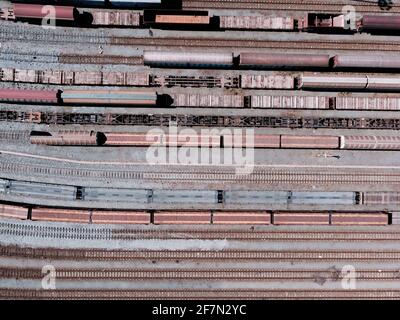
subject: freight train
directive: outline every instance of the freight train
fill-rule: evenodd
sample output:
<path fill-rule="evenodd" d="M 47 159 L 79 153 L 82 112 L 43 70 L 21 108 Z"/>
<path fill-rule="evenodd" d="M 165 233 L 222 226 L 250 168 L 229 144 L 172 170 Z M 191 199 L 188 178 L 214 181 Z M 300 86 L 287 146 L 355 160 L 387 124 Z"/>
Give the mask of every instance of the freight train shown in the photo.
<path fill-rule="evenodd" d="M 246 141 L 247 137 L 244 136 L 239 139 L 227 134 L 197 135 L 179 134 L 175 135 L 171 134 L 155 134 L 143 132 L 131 133 L 108 133 L 89 131 L 66 131 L 52 132 L 32 131 L 30 137 L 30 142 L 34 144 L 72 146 L 138 146 L 142 147 L 157 146 L 179 146 L 193 147 L 237 148 L 245 147 L 287 149 L 334 149 L 357 150 L 400 150 L 400 136 L 394 136 L 356 135 L 341 136 L 315 135 L 284 135 L 262 134 L 255 134 L 252 140 Z"/>
<path fill-rule="evenodd" d="M 338 94 L 337 96 L 312 95 L 302 96 L 297 95 L 245 94 L 241 92 L 216 94 L 218 93 L 207 94 L 190 92 L 182 93 L 161 94 L 156 91 L 136 89 L 131 91 L 105 90 L 46 90 L 0 89 L 0 101 L 5 102 L 50 104 L 57 105 L 97 105 L 112 106 L 182 108 L 237 108 L 260 109 L 298 109 L 321 110 L 365 110 L 396 111 L 400 110 L 400 97 L 392 96 L 355 96 Z"/>
<path fill-rule="evenodd" d="M 326 54 L 313 54 L 279 53 L 241 52 L 236 56 L 231 52 L 200 52 L 166 51 L 145 51 L 143 54 L 143 63 L 151 67 L 183 68 L 208 68 L 243 69 L 261 69 L 268 70 L 279 69 L 302 70 L 309 69 L 327 71 L 332 70 L 337 71 L 365 69 L 366 70 L 391 70 L 400 69 L 400 58 L 396 55 L 372 54 L 367 53 L 363 54 L 337 54 L 333 56 Z"/>
<path fill-rule="evenodd" d="M 0 89 L 0 101 L 22 103 L 58 104 L 73 105 L 97 105 L 102 104 L 110 106 L 154 106 L 161 105 L 168 106 L 169 103 L 165 97 L 165 95 L 158 95 L 156 91 L 142 90 L 71 90 L 67 89 L 62 91 L 60 90 L 36 90 L 4 89 Z"/>
<path fill-rule="evenodd" d="M 188 225 L 209 224 L 222 225 L 226 224 L 233 225 L 315 225 L 382 226 L 391 224 L 391 217 L 390 213 L 384 212 L 365 212 L 361 211 L 349 212 L 325 212 L 311 211 L 307 212 L 276 211 L 261 210 L 257 211 L 223 211 L 217 210 L 209 211 L 205 210 L 201 211 L 187 211 L 181 210 L 173 211 L 163 210 L 165 211 L 113 210 L 105 210 L 69 209 L 42 207 L 29 207 L 5 204 L 0 204 L 0 218 L 40 221 L 65 222 L 103 224 L 171 224 Z"/>
<path fill-rule="evenodd" d="M 111 7 L 115 8 L 144 7 L 149 6 L 162 7 L 161 0 L 151 0 L 127 1 L 121 0 L 93 1 L 87 0 L 82 3 L 72 1 L 65 3 L 73 6 L 55 6 L 55 19 L 59 21 L 66 21 L 73 25 L 125 27 L 143 27 L 174 28 L 181 27 L 190 29 L 197 28 L 219 30 L 253 30 L 286 31 L 316 32 L 325 33 L 344 33 L 367 32 L 374 33 L 379 32 L 388 34 L 400 31 L 400 17 L 396 15 L 366 15 L 355 18 L 351 25 L 348 18 L 342 14 L 309 13 L 303 17 L 298 19 L 293 17 L 283 16 L 211 16 L 208 11 L 169 10 L 159 9 L 146 9 L 141 12 L 116 10 L 79 9 L 75 6 L 82 5 L 92 7 Z M 33 4 L 15 3 L 10 7 L 2 9 L 0 17 L 7 20 L 28 20 L 33 21 L 43 19 L 50 12 L 48 7 L 41 4 Z M 174 7 L 174 3 L 164 4 Z"/>

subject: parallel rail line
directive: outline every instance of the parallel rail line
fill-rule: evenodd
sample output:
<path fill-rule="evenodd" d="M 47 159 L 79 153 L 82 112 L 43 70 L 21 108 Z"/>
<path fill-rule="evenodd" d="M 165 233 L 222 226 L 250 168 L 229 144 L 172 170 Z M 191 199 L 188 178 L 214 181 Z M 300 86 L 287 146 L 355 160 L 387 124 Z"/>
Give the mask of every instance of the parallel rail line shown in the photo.
<path fill-rule="evenodd" d="M 259 269 L 245 269 L 241 268 L 237 269 L 226 268 L 210 269 L 184 269 L 180 268 L 164 269 L 148 269 L 144 268 L 138 269 L 99 269 L 91 268 L 87 269 L 67 268 L 57 268 L 57 280 L 147 280 L 152 279 L 200 280 L 204 279 L 209 280 L 221 280 L 244 281 L 254 280 L 263 281 L 285 280 L 286 281 L 303 281 L 307 280 L 316 281 L 340 281 L 343 277 L 339 269 L 331 268 L 330 269 L 310 270 L 305 269 L 295 270 Z M 0 278 L 5 279 L 42 279 L 43 275 L 40 268 L 30 268 L 0 267 Z M 399 270 L 367 270 L 359 269 L 356 274 L 357 281 L 366 280 L 389 280 L 398 281 L 400 276 Z"/>
<path fill-rule="evenodd" d="M 7 299 L 106 299 L 171 299 L 188 300 L 192 299 L 196 300 L 201 299 L 291 299 L 400 299 L 400 290 L 299 290 L 267 290 L 247 289 L 195 290 L 178 290 L 174 289 L 168 290 L 159 289 L 155 290 L 96 290 L 68 289 L 46 290 L 24 289 L 0 289 L 0 298 Z"/>
<path fill-rule="evenodd" d="M 77 31 L 69 31 L 65 32 L 56 30 L 55 31 L 43 30 L 39 28 L 24 28 L 0 24 L 0 41 L 32 42 L 57 43 L 81 44 L 107 45 L 130 46 L 146 46 L 169 47 L 216 48 L 254 48 L 262 49 L 266 48 L 283 49 L 314 50 L 318 49 L 325 50 L 333 50 L 338 49 L 342 50 L 389 51 L 394 51 L 396 52 L 400 50 L 400 43 L 385 41 L 367 41 L 355 40 L 349 41 L 323 40 L 319 41 L 313 40 L 290 41 L 262 40 L 251 40 L 241 39 L 229 40 L 216 38 L 210 39 L 203 38 L 161 37 L 114 37 L 98 32 L 88 32 L 84 33 Z"/>
<path fill-rule="evenodd" d="M 268 169 L 261 171 L 257 169 L 252 173 L 247 175 L 237 175 L 234 170 L 229 171 L 223 170 L 208 169 L 203 169 L 196 171 L 192 169 L 188 169 L 184 171 L 166 171 L 162 172 L 152 171 L 133 171 L 128 169 L 122 170 L 112 170 L 84 168 L 64 168 L 33 164 L 9 162 L 2 160 L 0 163 L 0 171 L 4 173 L 23 174 L 47 176 L 72 177 L 99 179 L 134 180 L 141 181 L 169 181 L 185 183 L 201 182 L 209 182 L 220 183 L 235 182 L 259 184 L 289 184 L 293 185 L 320 184 L 339 185 L 354 184 L 363 185 L 367 184 L 382 185 L 400 185 L 400 173 L 364 170 L 347 170 L 343 169 L 330 172 L 323 170 L 303 170 L 299 169 L 293 170 L 280 170 Z"/>
<path fill-rule="evenodd" d="M 75 124 L 120 125 L 155 126 L 169 127 L 172 123 L 178 126 L 224 127 L 259 128 L 306 128 L 347 129 L 361 129 L 400 130 L 400 118 L 354 118 L 314 117 L 288 117 L 266 116 L 220 116 L 198 115 L 174 114 L 128 114 L 106 113 L 72 113 L 44 112 L 0 110 L 0 121 L 9 122 L 23 122 L 43 124 Z"/>
<path fill-rule="evenodd" d="M 363 261 L 400 261 L 400 251 L 360 251 L 340 251 L 310 250 L 306 251 L 262 250 L 226 250 L 222 251 L 190 250 L 148 250 L 138 251 L 94 249 L 89 250 L 83 249 L 64 249 L 44 248 L 46 249 L 9 247 L 0 246 L 0 256 L 14 256 L 23 253 L 25 258 L 67 259 L 70 260 L 90 260 L 113 261 L 148 260 L 153 261 L 179 261 L 183 260 L 188 261 L 260 261 L 264 260 L 271 261 Z"/>
<path fill-rule="evenodd" d="M 202 229 L 184 228 L 179 229 L 169 228 L 167 230 L 153 229 L 104 228 L 100 229 L 95 229 L 82 227 L 30 225 L 16 224 L 3 219 L 0 223 L 0 230 L 2 234 L 14 236 L 66 239 L 97 240 L 123 240 L 127 241 L 131 240 L 154 239 L 186 239 L 223 240 L 272 241 L 349 241 L 353 242 L 378 241 L 400 241 L 400 231 L 359 231 L 354 229 L 339 231 L 331 231 L 327 228 L 322 231 L 303 231 L 291 230 L 287 231 L 267 230 L 259 230 L 246 228 L 237 230 L 229 230 L 215 227 Z M 19 255 L 23 256 L 32 252 L 36 252 L 40 255 L 40 251 L 9 246 L 0 246 L 0 252 L 5 255 Z"/>
<path fill-rule="evenodd" d="M 267 0 L 225 0 L 217 1 L 205 0 L 201 1 L 197 0 L 183 0 L 182 7 L 185 9 L 203 9 L 246 10 L 263 10 L 304 11 L 327 12 L 341 12 L 344 5 L 351 5 L 356 8 L 357 12 L 364 13 L 384 13 L 388 12 L 392 13 L 396 13 L 400 12 L 400 7 L 397 3 L 391 4 L 389 3 L 379 6 L 377 1 L 371 1 L 369 4 L 366 0 L 361 3 L 354 1 L 349 1 L 341 3 L 338 0 L 335 4 L 330 1 L 313 1 L 309 0 L 305 1 L 295 0 L 285 0 L 281 1 Z"/>

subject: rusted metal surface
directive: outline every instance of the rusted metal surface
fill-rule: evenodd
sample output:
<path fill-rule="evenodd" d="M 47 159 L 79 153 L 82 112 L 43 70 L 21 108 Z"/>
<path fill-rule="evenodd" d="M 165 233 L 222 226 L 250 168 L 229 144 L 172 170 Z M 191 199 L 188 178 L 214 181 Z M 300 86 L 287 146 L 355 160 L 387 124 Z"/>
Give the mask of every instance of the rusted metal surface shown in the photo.
<path fill-rule="evenodd" d="M 11 102 L 20 102 L 43 103 L 58 103 L 58 90 L 37 90 L 31 89 L 33 90 L 17 89 L 6 89 L 2 88 L 0 91 L 0 101 Z"/>
<path fill-rule="evenodd" d="M 341 149 L 359 149 L 372 150 L 370 149 L 379 150 L 400 150 L 400 136 L 363 136 L 357 135 L 359 136 L 341 136 Z"/>
<path fill-rule="evenodd" d="M 345 97 L 336 97 L 335 100 L 336 101 L 335 108 L 339 110 L 384 110 L 391 111 L 400 110 L 400 98 L 392 97 L 349 97 L 343 96 Z"/>
<path fill-rule="evenodd" d="M 211 224 L 211 212 L 204 211 L 202 212 L 198 211 L 188 212 L 190 211 L 183 212 L 185 211 L 169 212 L 166 211 L 162 212 L 154 212 L 154 224 Z"/>
<path fill-rule="evenodd" d="M 58 145 L 97 145 L 97 133 L 93 131 L 58 131 L 60 132 L 53 133 L 46 135 L 30 135 L 30 142 L 33 144 Z"/>
<path fill-rule="evenodd" d="M 330 109 L 330 101 L 329 97 L 317 96 L 282 96 L 260 95 L 253 95 L 249 96 L 250 100 L 250 107 L 253 108 L 279 109 Z"/>
<path fill-rule="evenodd" d="M 278 225 L 329 225 L 329 213 L 319 213 L 297 212 L 279 212 L 273 214 L 273 224 Z"/>
<path fill-rule="evenodd" d="M 140 26 L 140 14 L 136 12 L 125 11 L 107 10 L 101 9 L 103 10 L 95 10 L 91 11 L 93 19 L 92 25 L 111 26 Z"/>
<path fill-rule="evenodd" d="M 306 67 L 315 68 L 328 68 L 330 60 L 329 55 L 315 54 L 289 54 L 281 53 L 277 54 L 273 53 L 264 53 L 242 52 L 240 55 L 240 66 L 244 67 L 273 68 L 302 68 Z"/>
<path fill-rule="evenodd" d="M 155 20 L 156 23 L 175 24 L 185 24 L 204 25 L 208 25 L 210 22 L 210 17 L 208 16 L 183 15 L 182 15 L 156 15 Z"/>
<path fill-rule="evenodd" d="M 334 225 L 361 225 L 359 226 L 366 225 L 388 225 L 389 222 L 387 214 L 371 213 L 331 213 L 331 224 Z"/>
<path fill-rule="evenodd" d="M 108 224 L 150 224 L 151 220 L 150 217 L 150 213 L 143 211 L 96 211 L 98 210 L 92 212 L 91 219 L 91 223 Z"/>
<path fill-rule="evenodd" d="M 231 224 L 262 225 L 269 225 L 271 222 L 271 214 L 264 211 L 249 212 L 247 211 L 233 211 L 231 212 L 227 211 L 222 212 L 214 212 L 212 218 L 213 224 Z"/>
<path fill-rule="evenodd" d="M 74 7 L 62 6 L 49 6 L 37 4 L 24 4 L 14 3 L 13 8 L 14 14 L 16 18 L 31 18 L 42 19 L 52 14 L 54 12 L 51 10 L 55 10 L 55 14 L 54 18 L 57 20 L 66 20 L 70 21 L 74 20 Z"/>
<path fill-rule="evenodd" d="M 362 29 L 388 30 L 400 30 L 400 16 L 396 15 L 364 15 L 362 19 Z"/>
<path fill-rule="evenodd" d="M 224 147 L 246 147 L 251 148 L 249 147 L 262 148 L 280 148 L 280 136 L 278 135 L 256 134 L 255 136 L 249 137 L 245 135 L 240 136 L 236 135 L 223 135 L 223 143 Z"/>
<path fill-rule="evenodd" d="M 45 221 L 71 222 L 89 223 L 90 216 L 90 212 L 85 210 L 72 210 L 62 209 L 40 208 L 32 208 L 32 220 Z"/>
<path fill-rule="evenodd" d="M 311 136 L 289 135 L 281 135 L 281 148 L 318 148 L 335 149 L 339 149 L 339 137 L 335 136 Z"/>
<path fill-rule="evenodd" d="M 184 134 L 184 133 L 176 135 L 159 133 L 161 134 L 142 132 L 144 133 L 105 133 L 106 138 L 105 145 L 120 145 L 143 146 L 168 146 L 207 147 L 220 147 L 220 135 L 200 135 Z"/>
<path fill-rule="evenodd" d="M 277 17 L 255 16 L 219 16 L 220 28 L 225 29 L 255 29 L 270 30 L 294 30 L 294 19 L 291 17 Z"/>
<path fill-rule="evenodd" d="M 28 218 L 28 208 L 27 208 L 20 206 L 19 206 L 0 204 L 0 217 L 4 218 L 23 219 L 23 220 Z"/>
<path fill-rule="evenodd" d="M 96 72 L 82 71 L 52 70 L 34 70 L 24 69 L 4 68 L 0 68 L 0 81 L 21 82 L 35 83 L 52 84 L 63 84 L 86 85 L 106 85 L 129 86 L 149 86 L 149 74 L 141 72 Z M 59 59 L 63 60 L 62 54 Z"/>
<path fill-rule="evenodd" d="M 242 74 L 240 77 L 241 83 L 240 87 L 246 89 L 294 89 L 294 76 L 272 75 L 256 75 Z"/>

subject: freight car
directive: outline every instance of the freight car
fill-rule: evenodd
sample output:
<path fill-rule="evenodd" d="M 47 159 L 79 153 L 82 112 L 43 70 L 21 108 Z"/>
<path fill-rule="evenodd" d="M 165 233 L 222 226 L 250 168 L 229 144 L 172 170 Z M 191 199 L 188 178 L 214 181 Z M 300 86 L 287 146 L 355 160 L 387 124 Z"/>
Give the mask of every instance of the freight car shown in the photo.
<path fill-rule="evenodd" d="M 295 30 L 295 19 L 291 17 L 277 17 L 255 16 L 219 16 L 219 27 L 221 30 L 232 29 L 260 30 L 270 30 L 291 31 Z"/>
<path fill-rule="evenodd" d="M 145 51 L 143 56 L 144 58 L 144 64 L 153 67 L 165 67 L 198 68 L 205 68 L 209 67 L 216 68 L 232 68 L 234 65 L 234 57 L 233 53 L 206 52 L 193 52 L 171 51 Z"/>
<path fill-rule="evenodd" d="M 44 18 L 54 19 L 60 21 L 68 21 L 72 22 L 76 19 L 79 13 L 77 9 L 73 7 L 69 6 L 49 6 L 38 4 L 24 4 L 16 3 L 11 6 L 13 7 L 6 8 L 2 8 L 1 13 L 1 18 L 8 20 L 25 20 L 38 19 L 42 20 Z"/>
<path fill-rule="evenodd" d="M 134 72 L 103 72 L 99 71 L 95 72 L 81 71 L 57 70 L 38 70 L 26 69 L 4 68 L 0 68 L 0 81 L 7 82 L 39 83 L 42 84 L 79 85 L 99 85 L 122 86 L 150 86 L 150 76 L 148 73 Z"/>
<path fill-rule="evenodd" d="M 88 18 L 88 21 L 85 21 L 85 11 L 82 16 L 79 20 L 84 20 L 80 23 L 96 26 L 102 26 L 125 27 L 139 27 L 141 24 L 141 18 L 140 13 L 136 12 L 121 10 L 90 10 L 90 18 Z"/>
<path fill-rule="evenodd" d="M 0 88 L 0 101 L 5 102 L 29 103 L 40 103 L 55 104 L 59 103 L 59 90 L 26 90 L 12 89 Z"/>
<path fill-rule="evenodd" d="M 297 88 L 300 89 L 323 90 L 361 90 L 384 91 L 400 91 L 400 79 L 397 77 L 390 77 L 368 76 L 369 75 L 361 76 L 330 76 L 318 74 L 314 75 L 300 75 L 297 79 Z"/>
<path fill-rule="evenodd" d="M 154 106 L 162 102 L 165 106 L 170 102 L 167 96 L 163 95 L 157 95 L 156 91 L 132 90 L 68 90 L 29 90 L 7 89 L 0 89 L 0 101 L 10 102 L 31 103 L 61 104 L 88 105 L 96 105 L 100 104 L 109 105 L 146 106 Z"/>
<path fill-rule="evenodd" d="M 71 5 L 81 7 L 95 7 L 106 8 L 110 7 L 117 8 L 137 8 L 156 7 L 160 7 L 162 4 L 162 0 L 63 0 L 60 4 L 60 1 L 56 0 L 45 1 L 43 0 L 12 0 L 17 3 L 23 2 L 24 3 L 28 2 L 31 3 L 44 4 L 42 3 L 53 5 Z"/>
<path fill-rule="evenodd" d="M 329 55 L 317 54 L 285 54 L 263 53 L 259 53 L 241 52 L 239 59 L 239 67 L 248 68 L 295 68 L 299 69 L 312 68 L 318 68 L 325 69 L 329 68 L 330 64 L 330 59 Z"/>
<path fill-rule="evenodd" d="M 299 96 L 265 95 L 252 95 L 248 96 L 245 96 L 245 106 L 254 109 L 262 108 L 269 109 L 316 109 L 327 110 L 331 109 L 342 110 L 368 110 L 391 111 L 400 110 L 400 97 L 361 97 L 357 96 L 355 97 L 346 95 L 333 97 L 323 96 Z"/>
<path fill-rule="evenodd" d="M 203 29 L 209 27 L 213 25 L 212 19 L 207 11 L 195 11 L 181 10 L 177 11 L 171 10 L 144 10 L 143 15 L 143 25 L 148 26 L 166 28 L 174 27 L 177 28 L 181 27 L 186 28 L 198 28 Z"/>
<path fill-rule="evenodd" d="M 156 106 L 158 97 L 156 92 L 153 91 L 123 90 L 71 90 L 67 89 L 62 91 L 61 96 L 61 102 L 65 104 L 94 105 L 98 104 L 111 105 L 127 105 Z"/>

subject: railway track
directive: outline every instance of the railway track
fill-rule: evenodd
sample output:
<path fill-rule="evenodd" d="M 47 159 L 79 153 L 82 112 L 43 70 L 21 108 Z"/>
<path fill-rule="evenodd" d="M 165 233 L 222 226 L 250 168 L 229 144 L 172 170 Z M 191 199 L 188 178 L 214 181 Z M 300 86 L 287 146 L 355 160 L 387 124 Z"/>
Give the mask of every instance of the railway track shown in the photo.
<path fill-rule="evenodd" d="M 386 41 L 350 40 L 349 41 L 325 40 L 318 41 L 314 40 L 296 40 L 286 41 L 282 40 L 278 41 L 270 40 L 251 40 L 243 39 L 227 40 L 223 38 L 219 38 L 207 39 L 203 38 L 165 37 L 115 37 L 109 36 L 103 33 L 71 31 L 55 30 L 50 32 L 39 28 L 18 28 L 8 25 L 0 24 L 0 41 L 5 41 L 30 42 L 81 44 L 104 45 L 132 46 L 173 47 L 198 48 L 243 48 L 266 49 L 268 48 L 279 49 L 318 50 L 316 49 L 327 50 L 353 50 L 398 52 L 400 49 L 400 43 Z"/>
<path fill-rule="evenodd" d="M 105 228 L 95 229 L 84 226 L 79 227 L 65 226 L 48 226 L 32 224 L 19 224 L 2 220 L 0 223 L 0 228 L 1 234 L 12 236 L 34 237 L 77 240 L 77 239 L 88 240 L 121 240 L 125 241 L 149 239 L 181 239 L 228 240 L 267 241 L 347 241 L 355 242 L 372 241 L 400 241 L 400 232 L 396 231 L 360 231 L 357 229 L 348 229 L 341 231 L 332 231 L 326 228 L 321 231 L 299 231 L 291 229 L 286 231 L 268 230 L 259 230 L 252 228 L 248 228 L 229 230 L 225 228 L 219 228 L 215 226 L 208 228 L 188 228 L 148 229 L 126 228 Z M 0 247 L 0 253 L 6 255 L 26 255 L 32 251 L 14 247 Z M 40 255 L 40 253 L 35 253 L 35 255 Z"/>
<path fill-rule="evenodd" d="M 29 131 L 9 131 L 1 130 L 0 133 L 0 142 L 1 140 L 18 141 L 29 141 L 26 139 L 29 139 L 30 133 Z"/>
<path fill-rule="evenodd" d="M 143 57 L 136 57 L 114 56 L 109 56 L 105 55 L 100 56 L 94 55 L 80 55 L 60 54 L 58 58 L 59 63 L 68 64 L 98 64 L 102 65 L 111 64 L 136 65 L 143 65 Z"/>
<path fill-rule="evenodd" d="M 0 246 L 0 255 L 5 256 L 43 259 L 82 260 L 117 261 L 145 260 L 154 261 L 242 261 L 332 261 L 400 261 L 400 251 L 360 251 L 334 251 L 318 250 L 296 251 L 274 250 L 225 250 L 221 251 L 195 250 L 147 250 L 139 251 L 117 250 L 93 249 L 89 250 L 83 249 L 25 248 L 27 247 L 16 247 Z"/>
<path fill-rule="evenodd" d="M 43 124 L 85 124 L 108 125 L 122 125 L 155 126 L 167 127 L 173 124 L 182 127 L 186 126 L 217 127 L 264 128 L 304 128 L 349 129 L 400 130 L 400 119 L 394 118 L 334 118 L 328 117 L 324 118 L 312 117 L 286 117 L 264 116 L 218 116 L 196 115 L 174 114 L 124 114 L 102 113 L 68 113 L 46 112 L 28 112 L 22 111 L 0 110 L 0 121 L 9 122 L 23 122 Z"/>
<path fill-rule="evenodd" d="M 174 289 L 164 290 L 160 289 L 156 290 L 86 290 L 79 289 L 49 290 L 20 289 L 0 289 L 0 298 L 5 299 L 78 299 L 86 300 L 95 299 L 132 299 L 136 300 L 141 299 L 170 299 L 183 300 L 216 299 L 223 299 L 227 300 L 232 299 L 333 299 L 400 299 L 400 290 L 292 290 L 288 289 L 284 290 L 277 290 L 237 289 L 233 290 L 229 289 L 213 290 L 178 290 Z"/>
<path fill-rule="evenodd" d="M 341 231 L 333 231 L 326 228 L 319 231 L 299 231 L 291 229 L 286 231 L 269 230 L 258 230 L 253 228 L 233 229 L 219 228 L 215 226 L 204 228 L 177 228 L 159 229 L 115 228 L 89 228 L 85 226 L 77 227 L 73 226 L 54 226 L 31 224 L 20 224 L 1 220 L 0 227 L 1 234 L 12 236 L 35 237 L 78 240 L 76 239 L 89 240 L 122 240 L 127 241 L 149 239 L 181 239 L 228 240 L 267 241 L 347 241 L 355 242 L 372 241 L 400 241 L 400 232 L 395 230 L 391 231 L 374 230 L 368 231 L 359 231 L 359 228 L 355 229 L 348 229 Z M 0 247 L 0 253 L 6 255 L 25 255 L 32 251 L 16 247 Z"/>
<path fill-rule="evenodd" d="M 332 267 L 325 270 L 320 270 L 316 269 L 312 270 L 287 270 L 265 269 L 245 269 L 241 268 L 235 269 L 226 268 L 210 269 L 185 269 L 181 268 L 161 269 L 148 269 L 144 268 L 136 269 L 99 269 L 91 268 L 87 269 L 67 268 L 57 268 L 57 280 L 79 280 L 83 281 L 92 280 L 110 281 L 121 280 L 161 280 L 165 279 L 184 280 L 218 280 L 241 281 L 274 281 L 278 280 L 291 281 L 340 281 L 343 277 L 340 270 Z M 0 279 L 43 279 L 43 274 L 40 268 L 28 268 L 0 267 Z M 370 270 L 358 269 L 356 275 L 357 281 L 388 280 L 399 281 L 400 271 L 395 269 L 387 270 Z"/>
<path fill-rule="evenodd" d="M 143 57 L 139 56 L 134 56 L 130 57 L 124 56 L 102 55 L 83 55 L 75 54 L 53 53 L 26 53 L 19 51 L 5 49 L 0 51 L 0 56 L 1 60 L 6 61 L 14 61 L 19 62 L 23 61 L 30 62 L 34 61 L 35 62 L 58 63 L 67 64 L 99 64 L 103 65 L 110 64 L 137 65 L 143 65 Z"/>
<path fill-rule="evenodd" d="M 398 3 L 391 4 L 393 3 L 390 1 L 382 1 L 380 6 L 377 1 L 370 1 L 370 3 L 363 1 L 362 3 L 355 1 L 337 1 L 334 3 L 331 1 L 313 1 L 309 0 L 305 1 L 299 0 L 285 0 L 281 1 L 267 0 L 231 0 L 213 1 L 207 0 L 203 1 L 195 0 L 183 0 L 182 7 L 188 10 L 203 9 L 246 10 L 262 10 L 303 11 L 326 12 L 341 12 L 344 5 L 353 5 L 359 13 L 400 13 L 400 7 Z"/>
<path fill-rule="evenodd" d="M 42 176 L 75 177 L 89 179 L 114 179 L 119 181 L 130 180 L 145 181 L 143 182 L 165 181 L 185 183 L 202 183 L 206 182 L 223 183 L 234 182 L 258 184 L 264 184 L 316 185 L 320 184 L 339 185 L 364 185 L 369 184 L 389 186 L 396 186 L 400 185 L 400 173 L 377 171 L 373 172 L 369 169 L 357 170 L 352 169 L 348 170 L 343 168 L 329 172 L 325 170 L 304 170 L 300 169 L 290 170 L 277 170 L 269 168 L 264 170 L 256 169 L 251 174 L 245 175 L 237 175 L 234 169 L 229 171 L 222 169 L 202 169 L 198 171 L 188 169 L 184 171 L 169 171 L 161 172 L 153 171 L 111 170 L 84 168 L 59 168 L 35 164 L 11 162 L 0 160 L 0 171 L 4 173 L 38 175 Z"/>

